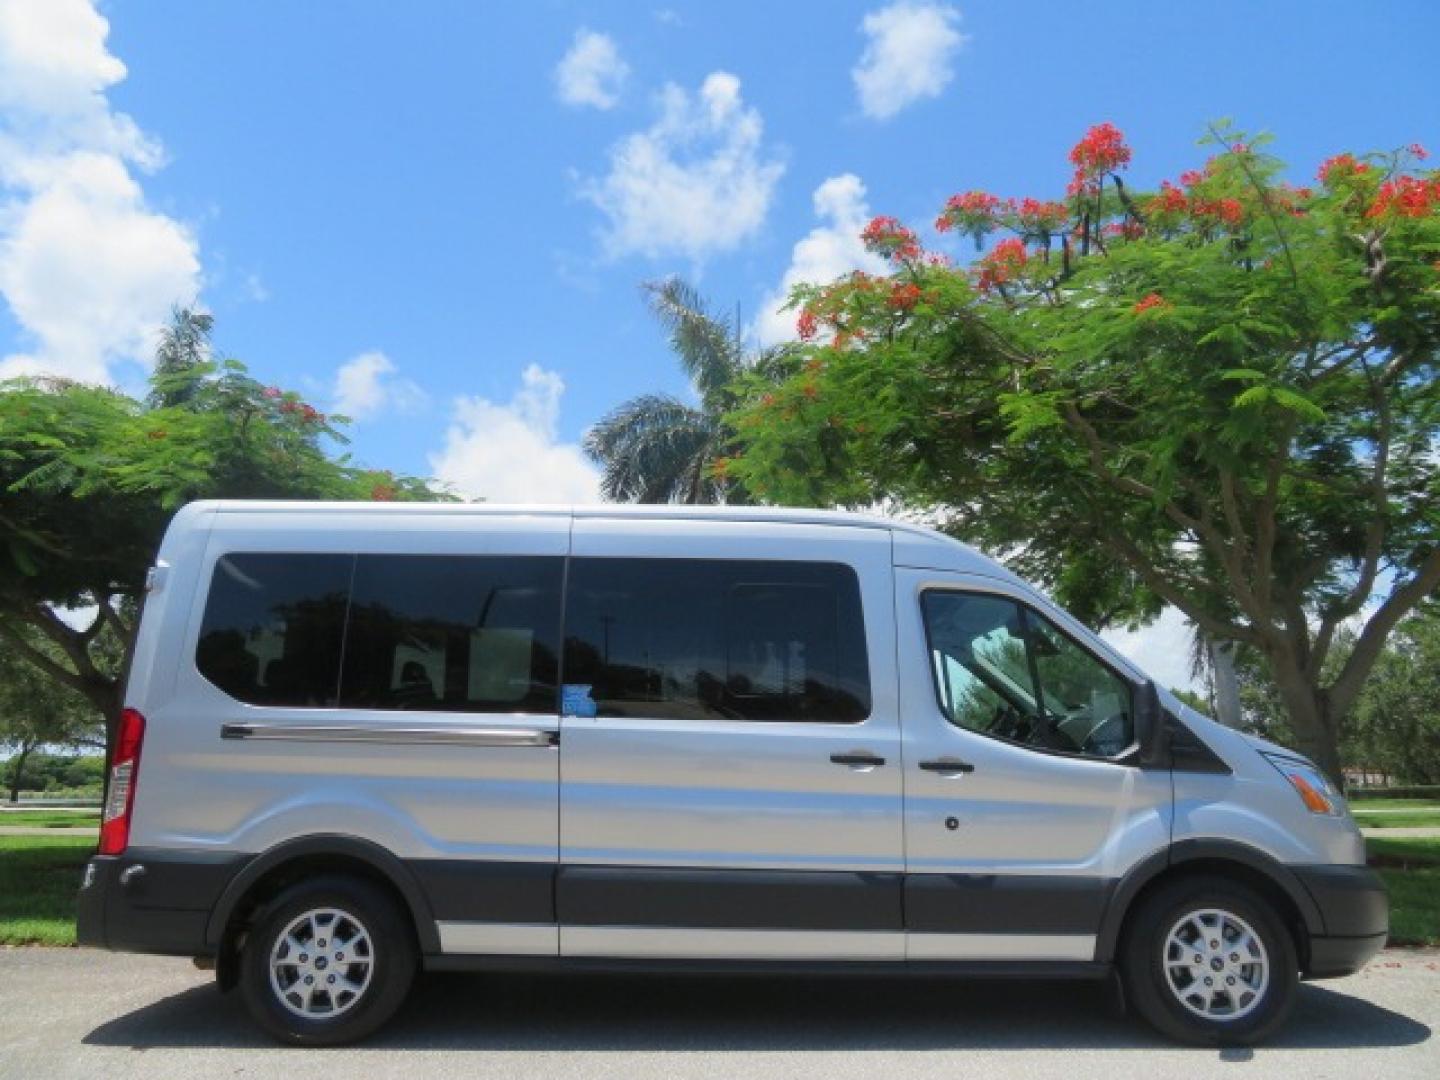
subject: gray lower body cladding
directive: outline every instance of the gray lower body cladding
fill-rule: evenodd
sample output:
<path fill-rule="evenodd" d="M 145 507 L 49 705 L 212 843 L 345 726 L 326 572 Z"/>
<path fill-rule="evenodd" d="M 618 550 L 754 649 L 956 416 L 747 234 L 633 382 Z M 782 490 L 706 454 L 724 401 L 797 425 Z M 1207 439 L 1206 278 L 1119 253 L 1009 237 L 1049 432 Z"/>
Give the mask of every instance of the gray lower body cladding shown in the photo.
<path fill-rule="evenodd" d="M 414 915 L 440 923 L 555 925 L 578 927 L 675 927 L 720 930 L 858 931 L 977 935 L 1096 935 L 1118 888 L 1112 879 L 1064 876 L 872 873 L 840 871 L 644 868 L 455 860 L 410 860 L 399 864 L 411 880 L 397 884 L 408 897 L 418 895 L 426 910 Z M 122 857 L 97 856 L 90 861 L 77 907 L 80 944 L 117 950 L 191 956 L 214 954 L 219 943 L 210 922 L 222 897 L 255 856 L 229 853 L 180 854 L 172 851 L 133 849 Z M 1320 908 L 1326 932 L 1311 936 L 1308 975 L 1323 977 L 1356 971 L 1384 943 L 1387 926 L 1386 893 L 1376 874 L 1363 867 L 1290 867 Z"/>

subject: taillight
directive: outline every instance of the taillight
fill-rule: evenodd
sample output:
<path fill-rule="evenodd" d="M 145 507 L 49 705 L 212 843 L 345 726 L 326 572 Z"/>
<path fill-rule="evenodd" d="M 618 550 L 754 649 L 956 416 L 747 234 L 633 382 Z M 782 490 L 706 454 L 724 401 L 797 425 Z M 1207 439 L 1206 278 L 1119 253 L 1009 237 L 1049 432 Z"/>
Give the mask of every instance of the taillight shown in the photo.
<path fill-rule="evenodd" d="M 127 708 L 123 711 L 118 731 L 102 820 L 98 853 L 105 855 L 117 855 L 123 853 L 128 844 L 135 791 L 137 785 L 139 761 L 145 726 L 144 717 L 136 710 Z"/>

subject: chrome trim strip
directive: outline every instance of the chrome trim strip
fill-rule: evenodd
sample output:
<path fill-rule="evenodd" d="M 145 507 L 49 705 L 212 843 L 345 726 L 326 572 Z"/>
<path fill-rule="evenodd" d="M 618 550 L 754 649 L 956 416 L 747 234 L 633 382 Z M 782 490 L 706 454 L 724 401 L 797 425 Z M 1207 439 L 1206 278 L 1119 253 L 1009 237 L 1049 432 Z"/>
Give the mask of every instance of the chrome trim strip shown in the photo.
<path fill-rule="evenodd" d="M 554 924 L 523 924 L 458 921 L 437 921 L 442 953 L 446 954 L 515 955 L 556 956 L 559 951 L 559 928 Z"/>
<path fill-rule="evenodd" d="M 224 740 L 280 740 L 284 741 L 483 746 L 488 747 L 555 747 L 559 741 L 558 730 L 464 726 L 411 726 L 407 727 L 257 723 L 241 721 L 222 723 L 220 735 Z"/>
<path fill-rule="evenodd" d="M 603 957 L 657 959 L 895 961 L 904 960 L 904 934 L 894 931 L 808 931 L 761 929 L 733 929 L 620 926 L 563 926 L 560 931 L 561 954 L 568 957 Z"/>
<path fill-rule="evenodd" d="M 1045 961 L 1090 961 L 1094 959 L 1096 936 L 1081 934 L 1033 934 L 943 933 L 909 932 L 907 936 L 906 958 L 910 960 Z"/>

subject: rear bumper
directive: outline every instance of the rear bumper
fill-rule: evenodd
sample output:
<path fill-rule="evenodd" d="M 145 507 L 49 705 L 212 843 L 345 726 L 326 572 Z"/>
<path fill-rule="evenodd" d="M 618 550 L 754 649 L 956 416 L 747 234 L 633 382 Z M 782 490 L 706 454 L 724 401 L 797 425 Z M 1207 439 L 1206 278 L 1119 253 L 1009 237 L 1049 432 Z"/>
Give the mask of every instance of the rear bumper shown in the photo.
<path fill-rule="evenodd" d="M 1388 936 L 1389 922 L 1388 894 L 1383 881 L 1376 872 L 1365 866 L 1319 865 L 1292 868 L 1318 908 L 1324 927 L 1324 934 L 1311 936 L 1305 976 L 1312 979 L 1342 976 L 1356 972 L 1383 947 Z"/>
<path fill-rule="evenodd" d="M 111 950 L 197 957 L 215 952 L 204 942 L 210 913 L 224 888 L 250 857 L 212 852 L 185 856 L 134 849 L 121 856 L 95 856 L 87 863 L 77 901 L 77 937 L 80 945 Z"/>

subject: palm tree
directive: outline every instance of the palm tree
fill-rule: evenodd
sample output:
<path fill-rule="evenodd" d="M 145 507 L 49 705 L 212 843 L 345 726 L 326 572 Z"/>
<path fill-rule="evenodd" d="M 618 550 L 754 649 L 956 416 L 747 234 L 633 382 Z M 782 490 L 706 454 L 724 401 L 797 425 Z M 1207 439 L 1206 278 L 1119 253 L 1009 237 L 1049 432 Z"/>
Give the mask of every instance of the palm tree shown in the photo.
<path fill-rule="evenodd" d="M 696 289 L 676 277 L 642 286 L 651 310 L 669 333 L 670 342 L 700 401 L 695 407 L 669 394 L 644 394 L 621 404 L 603 417 L 583 438 L 585 452 L 602 467 L 601 491 L 607 499 L 624 502 L 743 503 L 751 501 L 742 486 L 714 471 L 733 434 L 723 417 L 740 403 L 734 389 L 735 381 L 755 363 L 770 358 L 767 351 L 753 361 L 747 357 L 738 333 L 708 312 Z"/>

